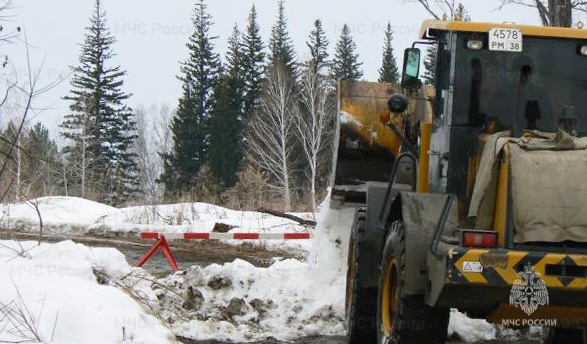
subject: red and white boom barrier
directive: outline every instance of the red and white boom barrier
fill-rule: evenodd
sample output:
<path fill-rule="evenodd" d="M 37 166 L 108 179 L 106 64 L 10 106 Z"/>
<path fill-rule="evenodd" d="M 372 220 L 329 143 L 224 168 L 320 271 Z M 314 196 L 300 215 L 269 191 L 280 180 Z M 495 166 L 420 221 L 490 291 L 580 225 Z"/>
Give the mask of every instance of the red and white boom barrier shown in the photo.
<path fill-rule="evenodd" d="M 155 244 L 140 260 L 136 267 L 142 267 L 160 247 L 168 261 L 173 272 L 178 271 L 178 264 L 168 244 L 167 240 L 296 240 L 311 239 L 311 234 L 307 232 L 299 233 L 229 233 L 207 232 L 183 233 L 168 233 L 144 232 L 139 235 L 144 239 L 153 239 L 158 241 Z"/>
<path fill-rule="evenodd" d="M 186 233 L 167 233 L 145 232 L 140 234 L 142 239 L 158 239 L 163 234 L 167 240 L 178 240 L 182 239 L 189 240 L 290 240 L 309 239 L 311 238 L 310 233 L 233 233 L 204 232 Z"/>

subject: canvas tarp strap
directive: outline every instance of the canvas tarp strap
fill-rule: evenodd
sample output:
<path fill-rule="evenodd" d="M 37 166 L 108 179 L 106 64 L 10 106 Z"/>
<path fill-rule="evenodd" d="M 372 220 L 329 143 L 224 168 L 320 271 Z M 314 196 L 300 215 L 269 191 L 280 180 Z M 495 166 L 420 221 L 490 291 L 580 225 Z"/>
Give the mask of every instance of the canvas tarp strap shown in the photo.
<path fill-rule="evenodd" d="M 547 132 L 535 131 L 528 132 L 525 136 L 519 139 L 510 139 L 521 147 L 527 150 L 582 150 L 587 149 L 587 137 L 578 138 L 569 134 L 562 130 L 555 133 Z"/>

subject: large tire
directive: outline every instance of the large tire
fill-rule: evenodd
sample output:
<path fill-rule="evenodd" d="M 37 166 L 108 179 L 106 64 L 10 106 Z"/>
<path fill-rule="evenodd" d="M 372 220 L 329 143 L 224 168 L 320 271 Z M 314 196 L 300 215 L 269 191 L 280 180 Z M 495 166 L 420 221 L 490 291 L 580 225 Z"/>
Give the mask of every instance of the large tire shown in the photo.
<path fill-rule="evenodd" d="M 543 342 L 546 344 L 587 344 L 587 328 L 579 329 L 573 329 L 553 328 L 548 329 L 547 339 Z"/>
<path fill-rule="evenodd" d="M 347 266 L 346 295 L 345 304 L 346 313 L 347 341 L 350 344 L 361 344 L 374 343 L 376 338 L 375 325 L 377 293 L 373 289 L 361 288 L 361 272 L 359 266 L 359 260 L 361 256 L 361 245 L 364 239 L 366 228 L 366 209 L 362 207 L 357 209 L 353 225 L 349 242 L 349 248 Z"/>
<path fill-rule="evenodd" d="M 425 304 L 423 295 L 405 295 L 404 288 L 405 274 L 410 272 L 405 271 L 405 242 L 404 227 L 402 221 L 396 221 L 392 225 L 384 247 L 380 267 L 377 309 L 377 343 L 384 344 L 392 343 L 399 344 L 430 344 L 445 343 L 447 335 L 449 316 L 449 309 L 431 307 Z"/>

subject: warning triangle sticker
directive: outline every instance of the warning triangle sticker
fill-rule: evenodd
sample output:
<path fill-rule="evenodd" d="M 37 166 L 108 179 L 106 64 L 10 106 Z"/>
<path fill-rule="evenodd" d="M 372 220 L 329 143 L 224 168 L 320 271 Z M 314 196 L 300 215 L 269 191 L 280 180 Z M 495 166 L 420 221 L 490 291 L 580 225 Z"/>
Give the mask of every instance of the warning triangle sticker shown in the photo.
<path fill-rule="evenodd" d="M 480 262 L 476 261 L 464 261 L 462 265 L 462 270 L 463 272 L 474 273 L 480 273 L 483 271 L 483 267 Z"/>

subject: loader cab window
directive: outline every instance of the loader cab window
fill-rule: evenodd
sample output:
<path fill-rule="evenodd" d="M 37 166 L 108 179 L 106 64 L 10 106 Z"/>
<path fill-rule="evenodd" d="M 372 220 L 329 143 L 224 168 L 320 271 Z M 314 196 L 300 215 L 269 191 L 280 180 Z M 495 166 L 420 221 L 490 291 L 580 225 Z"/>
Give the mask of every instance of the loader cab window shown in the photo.
<path fill-rule="evenodd" d="M 480 50 L 469 50 L 466 45 L 472 34 L 459 32 L 457 42 L 454 102 L 452 124 L 458 126 L 479 127 L 487 124 L 490 119 L 496 121 L 501 129 L 512 129 L 517 136 L 525 129 L 536 129 L 544 131 L 556 131 L 563 116 L 572 108 L 577 117 L 577 132 L 581 135 L 587 134 L 587 58 L 578 53 L 577 47 L 585 43 L 576 40 L 528 37 L 524 37 L 523 49 L 522 53 L 487 51 L 487 35 L 483 36 L 484 48 Z"/>

